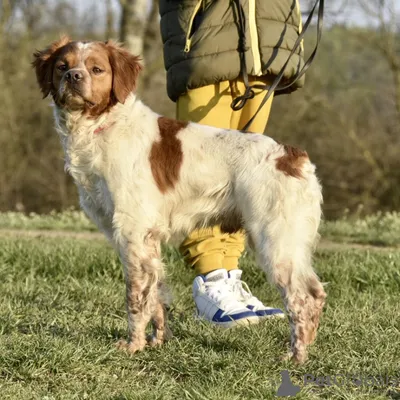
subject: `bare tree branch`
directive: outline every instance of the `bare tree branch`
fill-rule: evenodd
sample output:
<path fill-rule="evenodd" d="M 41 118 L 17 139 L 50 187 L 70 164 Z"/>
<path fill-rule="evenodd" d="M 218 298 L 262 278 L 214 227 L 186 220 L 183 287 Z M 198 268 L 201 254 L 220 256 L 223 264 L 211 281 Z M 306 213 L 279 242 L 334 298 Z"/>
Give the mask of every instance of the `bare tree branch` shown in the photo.
<path fill-rule="evenodd" d="M 397 14 L 394 0 L 380 0 L 372 2 L 369 0 L 356 0 L 364 14 L 376 20 L 378 24 L 378 29 L 379 35 L 378 39 L 371 42 L 370 38 L 365 35 L 360 35 L 365 43 L 370 43 L 378 49 L 385 59 L 388 64 L 393 76 L 395 95 L 395 104 L 399 120 L 400 118 L 400 55 L 397 48 L 398 35 L 396 22 L 397 20 Z"/>
<path fill-rule="evenodd" d="M 150 78 L 158 71 L 163 68 L 162 45 L 159 24 L 159 15 L 158 0 L 153 1 L 153 2 L 151 11 L 148 20 L 144 37 L 144 42 L 143 55 L 146 66 L 143 72 L 141 86 L 139 86 L 139 93 L 146 89 L 148 87 Z"/>
<path fill-rule="evenodd" d="M 114 36 L 114 13 L 112 7 L 112 1 L 110 0 L 106 0 L 106 38 L 107 40 Z"/>
<path fill-rule="evenodd" d="M 120 39 L 128 50 L 134 54 L 139 55 L 143 53 L 143 39 L 147 23 L 148 13 L 148 0 L 124 0 L 122 8 L 122 14 L 120 32 Z"/>

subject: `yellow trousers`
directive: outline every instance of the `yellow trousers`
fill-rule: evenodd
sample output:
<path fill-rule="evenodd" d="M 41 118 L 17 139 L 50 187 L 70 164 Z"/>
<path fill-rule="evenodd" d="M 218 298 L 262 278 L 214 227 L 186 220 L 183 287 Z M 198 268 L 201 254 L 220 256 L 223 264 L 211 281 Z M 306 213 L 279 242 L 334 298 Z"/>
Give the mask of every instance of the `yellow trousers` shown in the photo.
<path fill-rule="evenodd" d="M 242 129 L 256 111 L 266 93 L 265 91 L 255 90 L 255 97 L 247 101 L 244 107 L 238 111 L 233 111 L 230 106 L 233 99 L 244 93 L 245 87 L 241 78 L 234 81 L 225 81 L 191 90 L 179 98 L 177 102 L 177 119 L 196 122 L 202 124 L 221 128 Z M 194 230 L 181 246 L 181 251 L 189 265 L 193 266 L 197 274 L 204 275 L 214 270 L 223 268 L 229 271 L 238 268 L 239 258 L 244 249 L 245 237 L 243 232 L 232 234 L 222 233 L 218 225 L 211 228 Z M 249 131 L 263 134 L 269 117 L 273 96 L 271 96 L 251 125 Z M 267 80 L 261 77 L 249 77 L 250 84 L 267 84 Z"/>

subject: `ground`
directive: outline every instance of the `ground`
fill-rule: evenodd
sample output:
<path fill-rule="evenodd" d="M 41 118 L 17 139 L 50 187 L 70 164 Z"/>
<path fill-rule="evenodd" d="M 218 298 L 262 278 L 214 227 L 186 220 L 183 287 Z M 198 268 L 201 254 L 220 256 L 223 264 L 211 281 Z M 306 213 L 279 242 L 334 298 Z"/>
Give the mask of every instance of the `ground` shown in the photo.
<path fill-rule="evenodd" d="M 352 375 L 400 378 L 399 364 L 400 356 L 400 254 L 397 216 L 380 215 L 375 219 L 326 223 L 322 229 L 323 239 L 315 257 L 315 267 L 322 280 L 327 283 L 328 300 L 316 343 L 311 348 L 309 361 L 301 367 L 280 360 L 288 347 L 289 327 L 286 320 L 266 321 L 257 326 L 224 331 L 195 320 L 191 292 L 192 272 L 184 264 L 178 253 L 169 247 L 163 251 L 173 298 L 170 317 L 174 338 L 164 346 L 131 356 L 117 350 L 113 344 L 126 334 L 126 324 L 122 267 L 113 251 L 79 213 L 44 217 L 9 214 L 0 216 L 0 399 L 114 399 L 219 399 L 274 399 L 280 383 L 280 371 L 288 370 L 293 383 L 301 387 L 295 399 L 400 399 L 400 382 L 365 382 L 360 386 Z M 281 306 L 279 295 L 255 265 L 251 254 L 246 254 L 241 261 L 245 279 L 256 295 L 268 305 Z M 338 379 L 343 385 L 324 386 L 304 385 L 304 374 L 320 377 L 339 375 L 349 375 L 345 383 L 343 377 Z"/>

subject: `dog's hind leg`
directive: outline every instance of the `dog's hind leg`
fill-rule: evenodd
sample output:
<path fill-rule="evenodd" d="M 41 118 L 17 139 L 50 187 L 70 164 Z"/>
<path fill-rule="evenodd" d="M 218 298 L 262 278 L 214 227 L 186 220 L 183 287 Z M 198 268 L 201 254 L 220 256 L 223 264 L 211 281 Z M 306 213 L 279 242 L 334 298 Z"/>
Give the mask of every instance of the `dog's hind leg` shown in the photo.
<path fill-rule="evenodd" d="M 276 284 L 281 293 L 289 318 L 291 329 L 291 354 L 296 362 L 303 363 L 307 356 L 307 345 L 311 344 L 315 339 L 320 317 L 326 296 L 323 287 L 311 265 L 311 253 L 310 244 L 300 236 L 297 240 L 293 239 L 293 224 L 281 219 L 280 224 L 280 229 L 277 229 L 274 235 L 270 235 L 261 242 L 252 235 L 259 262 L 268 273 L 272 282 Z"/>
<path fill-rule="evenodd" d="M 314 341 L 326 295 L 322 285 L 312 267 L 312 252 L 318 237 L 317 231 L 320 222 L 321 212 L 320 204 L 321 200 L 320 188 L 315 176 L 311 174 L 301 179 L 281 176 L 274 195 L 278 197 L 268 204 L 269 210 L 263 212 L 255 207 L 260 207 L 260 201 L 254 202 L 252 215 L 253 221 L 248 231 L 255 248 L 259 263 L 266 271 L 270 277 L 272 282 L 276 284 L 282 295 L 289 318 L 291 327 L 291 354 L 296 362 L 301 363 L 305 361 L 307 356 L 307 346 Z M 254 212 L 260 216 L 256 220 Z"/>
<path fill-rule="evenodd" d="M 326 295 L 322 285 L 317 276 L 310 267 L 306 269 L 301 266 L 294 260 L 290 261 L 288 260 L 274 266 L 276 277 L 276 282 L 281 292 L 289 317 L 291 332 L 291 350 L 289 354 L 295 362 L 302 363 L 307 359 L 307 346 L 314 342 L 319 324 L 319 321 L 325 301 Z M 304 271 L 299 271 L 300 267 Z"/>

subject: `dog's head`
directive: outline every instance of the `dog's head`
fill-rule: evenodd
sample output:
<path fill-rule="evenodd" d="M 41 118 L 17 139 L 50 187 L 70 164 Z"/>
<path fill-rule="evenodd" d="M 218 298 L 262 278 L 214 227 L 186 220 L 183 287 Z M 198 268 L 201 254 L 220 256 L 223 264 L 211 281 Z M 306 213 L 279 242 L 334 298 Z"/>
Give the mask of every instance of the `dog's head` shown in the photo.
<path fill-rule="evenodd" d="M 82 42 L 72 41 L 67 37 L 62 37 L 61 39 L 53 43 L 44 50 L 35 52 L 33 64 L 35 69 L 38 82 L 44 97 L 51 95 L 58 107 L 70 110 L 80 110 L 92 116 L 98 115 L 117 102 L 124 103 L 129 94 L 135 89 L 138 75 L 141 69 L 139 58 L 131 54 L 116 43 L 111 41 L 105 42 Z"/>

